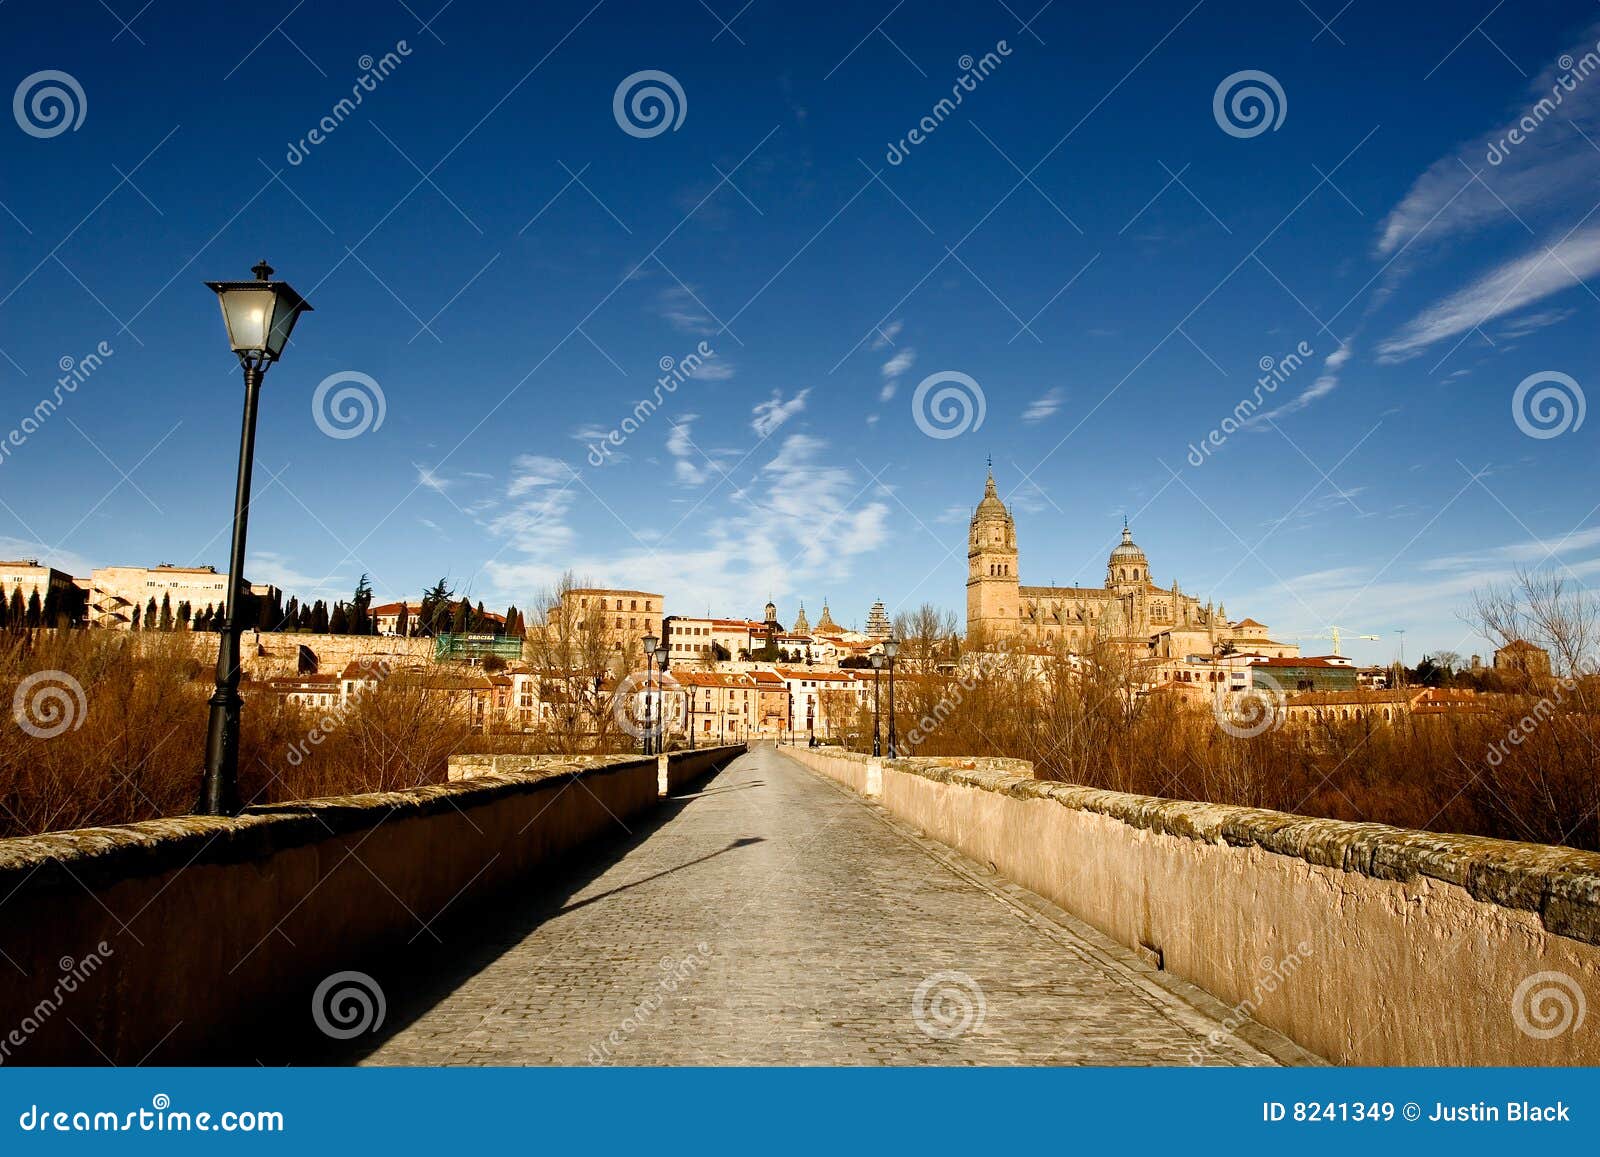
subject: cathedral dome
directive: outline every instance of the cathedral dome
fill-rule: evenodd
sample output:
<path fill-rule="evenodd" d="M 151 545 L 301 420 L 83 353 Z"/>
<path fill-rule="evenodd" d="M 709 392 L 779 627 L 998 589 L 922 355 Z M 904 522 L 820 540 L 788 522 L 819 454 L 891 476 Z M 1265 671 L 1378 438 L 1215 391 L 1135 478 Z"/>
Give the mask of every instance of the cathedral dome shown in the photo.
<path fill-rule="evenodd" d="M 1121 543 L 1112 550 L 1109 561 L 1113 565 L 1121 563 L 1146 562 L 1146 556 L 1142 549 L 1135 544 L 1131 537 L 1131 531 L 1125 522 L 1123 530 Z"/>
<path fill-rule="evenodd" d="M 1003 502 L 998 495 L 992 473 L 987 478 L 984 496 L 977 507 L 974 516 L 974 521 L 989 518 L 997 518 L 1003 521 L 1010 521 L 1010 515 Z"/>

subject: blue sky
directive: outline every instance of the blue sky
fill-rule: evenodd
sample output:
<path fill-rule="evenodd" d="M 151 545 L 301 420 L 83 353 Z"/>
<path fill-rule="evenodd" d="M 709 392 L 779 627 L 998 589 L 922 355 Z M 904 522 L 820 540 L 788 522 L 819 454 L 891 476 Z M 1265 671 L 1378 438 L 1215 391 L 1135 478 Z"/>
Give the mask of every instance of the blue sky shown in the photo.
<path fill-rule="evenodd" d="M 490 4 L 409 0 L 260 10 L 115 0 L 76 8 L 13 0 L 0 9 L 5 85 L 26 90 L 0 133 L 0 439 L 54 391 L 60 364 L 107 344 L 113 354 L 0 460 L 0 556 L 42 554 L 69 568 L 164 561 L 224 565 L 241 390 L 205 279 L 240 277 L 263 256 L 316 305 L 266 383 L 248 572 L 304 596 L 344 596 L 365 570 L 383 598 L 415 593 L 441 574 L 488 605 L 522 602 L 568 567 L 601 583 L 661 589 L 680 612 L 755 613 L 768 596 L 861 623 L 872 600 L 964 608 L 966 517 L 981 493 L 986 455 L 1017 514 L 1023 582 L 1097 584 L 1126 512 L 1156 575 L 1294 635 L 1338 625 L 1385 638 L 1346 649 L 1367 660 L 1432 649 L 1481 650 L 1459 618 L 1471 591 L 1523 564 L 1562 566 L 1581 582 L 1600 564 L 1591 424 L 1514 417 L 1520 382 L 1524 406 L 1553 389 L 1572 406 L 1594 382 L 1600 258 L 1600 76 L 1575 77 L 1600 35 L 1593 3 L 1375 5 L 1371 0 L 1087 6 L 1033 1 L 804 6 L 754 2 Z M 982 426 L 931 438 L 914 412 L 917 386 L 933 374 L 965 374 L 984 403 Z M 588 449 L 702 341 L 713 356 L 595 466 Z M 617 118 L 618 85 L 645 70 L 673 78 L 674 128 Z M 25 80 L 49 69 L 73 78 L 83 119 L 64 131 L 28 103 Z M 1247 70 L 1272 78 L 1270 126 L 1230 118 L 1224 79 Z M 382 421 L 316 415 L 318 384 L 326 390 L 382 391 Z M 307 137 L 386 52 L 397 61 L 319 141 Z M 1257 391 L 1262 363 L 1312 351 L 1270 391 Z M 1219 429 L 1243 398 L 1261 400 L 1241 429 Z M 935 111 L 967 75 L 959 107 Z"/>

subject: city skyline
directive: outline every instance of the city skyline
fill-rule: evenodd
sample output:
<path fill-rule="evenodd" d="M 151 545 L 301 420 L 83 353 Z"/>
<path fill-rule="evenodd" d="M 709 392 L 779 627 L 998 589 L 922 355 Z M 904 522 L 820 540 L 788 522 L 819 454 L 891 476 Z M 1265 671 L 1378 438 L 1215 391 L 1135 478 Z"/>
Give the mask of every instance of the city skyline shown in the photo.
<path fill-rule="evenodd" d="M 476 603 L 521 605 L 568 569 L 601 585 L 659 590 L 679 613 L 751 613 L 769 597 L 860 624 L 869 605 L 963 607 L 967 526 L 991 456 L 1036 583 L 1095 585 L 1128 516 L 1159 581 L 1249 612 L 1288 637 L 1338 626 L 1383 637 L 1346 648 L 1364 663 L 1440 650 L 1488 651 L 1459 619 L 1472 591 L 1524 565 L 1557 564 L 1581 582 L 1600 562 L 1582 419 L 1600 241 L 1591 191 L 1600 166 L 1600 82 L 1582 64 L 1600 37 L 1591 6 L 1553 3 L 1437 17 L 1354 7 L 1341 16 L 1262 5 L 1160 4 L 1146 21 L 1047 7 L 1030 20 L 994 3 L 927 15 L 902 5 L 846 19 L 752 7 L 740 14 L 579 3 L 482 22 L 455 4 L 431 17 L 387 2 L 315 17 L 303 9 L 244 38 L 220 15 L 150 10 L 82 33 L 37 10 L 7 8 L 9 84 L 59 70 L 77 85 L 82 122 L 57 132 L 20 111 L 0 136 L 0 227 L 9 257 L 0 289 L 0 364 L 15 432 L 46 396 L 58 404 L 0 459 L 0 557 L 37 557 L 77 574 L 112 564 L 226 564 L 227 502 L 238 423 L 237 371 L 202 279 L 240 277 L 263 256 L 316 305 L 265 385 L 248 576 L 304 598 L 347 597 L 365 571 L 381 602 L 414 597 L 443 573 Z M 681 121 L 635 124 L 623 81 L 654 72 Z M 1260 72 L 1271 125 L 1235 122 L 1223 81 Z M 1570 402 L 1561 432 L 1537 427 L 1534 390 L 1555 386 Z M 946 387 L 976 408 L 941 429 L 929 404 Z"/>

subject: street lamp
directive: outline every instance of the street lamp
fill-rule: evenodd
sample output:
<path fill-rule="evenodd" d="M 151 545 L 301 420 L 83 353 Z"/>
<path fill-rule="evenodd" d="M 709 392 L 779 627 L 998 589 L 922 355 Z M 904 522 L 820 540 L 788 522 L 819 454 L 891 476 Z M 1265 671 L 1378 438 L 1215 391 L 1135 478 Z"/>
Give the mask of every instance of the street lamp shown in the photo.
<path fill-rule="evenodd" d="M 870 655 L 870 660 L 874 673 L 873 685 L 874 689 L 874 713 L 873 744 L 872 753 L 875 758 L 881 756 L 880 727 L 880 673 L 885 661 L 884 655 L 879 651 L 875 651 Z"/>
<path fill-rule="evenodd" d="M 889 711 L 888 746 L 888 759 L 897 759 L 897 738 L 895 708 L 895 659 L 900 648 L 900 642 L 892 637 L 884 641 L 883 648 L 887 658 L 889 674 L 888 685 Z"/>
<path fill-rule="evenodd" d="M 642 743 L 644 756 L 652 754 L 651 740 L 652 734 L 652 722 L 651 693 L 654 658 L 658 640 L 654 634 L 647 634 L 641 639 L 643 652 L 647 663 L 647 675 L 645 693 L 645 710 Z"/>
<path fill-rule="evenodd" d="M 281 356 L 299 316 L 313 308 L 285 282 L 271 281 L 273 269 L 263 260 L 251 269 L 255 280 L 204 283 L 218 295 L 230 346 L 243 368 L 245 395 L 224 622 L 215 674 L 215 691 L 210 699 L 205 768 L 196 813 L 204 815 L 236 815 L 242 809 L 237 780 L 241 701 L 238 691 L 242 601 L 245 593 L 243 578 L 254 449 L 260 390 L 266 369 Z"/>
<path fill-rule="evenodd" d="M 664 679 L 668 665 L 668 648 L 664 637 L 656 650 L 658 712 L 660 733 L 656 739 L 656 753 L 663 752 L 667 727 Z"/>

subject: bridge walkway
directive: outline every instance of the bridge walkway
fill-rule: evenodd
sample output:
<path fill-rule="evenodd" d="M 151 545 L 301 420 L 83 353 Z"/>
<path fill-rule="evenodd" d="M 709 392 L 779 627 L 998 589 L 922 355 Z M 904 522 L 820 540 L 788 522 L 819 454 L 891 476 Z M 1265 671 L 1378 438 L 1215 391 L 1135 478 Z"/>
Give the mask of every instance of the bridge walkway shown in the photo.
<path fill-rule="evenodd" d="M 543 885 L 527 911 L 506 909 L 443 930 L 444 944 L 432 947 L 432 991 L 413 991 L 403 972 L 380 976 L 392 1008 L 381 1037 L 361 1044 L 363 1064 L 587 1064 L 1274 1064 L 1310 1058 L 1260 1026 L 1220 1033 L 1230 1012 L 1205 994 L 1151 969 L 1138 958 L 1044 902 L 891 819 L 879 809 L 769 747 L 755 749 L 671 807 L 659 824 Z"/>

